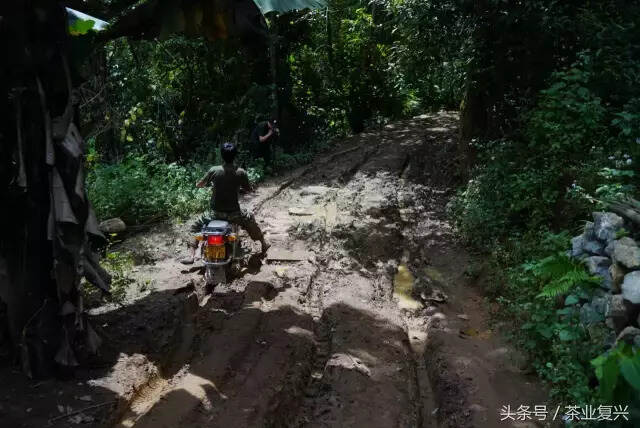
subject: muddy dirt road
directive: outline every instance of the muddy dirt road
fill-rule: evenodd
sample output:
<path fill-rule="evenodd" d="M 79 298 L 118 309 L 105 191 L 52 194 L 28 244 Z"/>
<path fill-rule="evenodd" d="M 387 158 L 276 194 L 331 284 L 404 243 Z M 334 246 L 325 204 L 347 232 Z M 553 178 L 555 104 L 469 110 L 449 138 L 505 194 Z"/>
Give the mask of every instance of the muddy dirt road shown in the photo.
<path fill-rule="evenodd" d="M 457 243 L 444 211 L 451 194 L 457 116 L 441 113 L 394 124 L 347 139 L 331 153 L 288 176 L 269 183 L 244 199 L 244 205 L 252 208 L 273 246 L 261 267 L 249 266 L 231 284 L 216 288 L 210 296 L 201 291 L 202 276 L 177 264 L 175 250 L 186 227 L 134 237 L 128 245 L 147 248 L 140 257 L 138 274 L 155 279 L 154 291 L 124 308 L 110 308 L 94 311 L 103 331 L 120 349 L 113 348 L 102 371 L 89 371 L 81 387 L 91 392 L 94 402 L 115 402 L 106 409 L 86 412 L 94 426 L 142 427 L 472 427 L 516 426 L 500 420 L 499 410 L 502 405 L 545 404 L 545 393 L 520 371 L 518 359 L 486 325 L 487 306 L 474 282 L 474 261 Z M 52 425 L 66 426 L 70 422 L 62 417 Z M 164 252 L 157 242 L 168 242 Z M 188 280 L 196 287 L 183 287 Z M 245 236 L 247 251 L 252 245 Z"/>

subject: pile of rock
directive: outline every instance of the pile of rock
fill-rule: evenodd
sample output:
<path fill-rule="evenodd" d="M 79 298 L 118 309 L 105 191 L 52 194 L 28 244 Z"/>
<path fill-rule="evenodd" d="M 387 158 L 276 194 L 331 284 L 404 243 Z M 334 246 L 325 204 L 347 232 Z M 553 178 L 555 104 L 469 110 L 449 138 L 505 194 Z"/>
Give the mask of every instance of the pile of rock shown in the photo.
<path fill-rule="evenodd" d="M 571 256 L 584 262 L 590 274 L 601 277 L 601 290 L 595 293 L 591 300 L 580 307 L 581 321 L 585 324 L 592 324 L 604 320 L 607 326 L 613 330 L 617 336 L 617 340 L 623 340 L 640 347 L 640 249 L 635 240 L 627 236 L 631 228 L 626 226 L 623 218 L 612 212 L 593 212 L 594 221 L 586 223 L 582 234 L 572 239 Z"/>
<path fill-rule="evenodd" d="M 119 218 L 112 218 L 101 222 L 98 227 L 101 232 L 108 235 L 116 233 L 121 233 L 126 231 L 127 227 L 123 220 Z"/>

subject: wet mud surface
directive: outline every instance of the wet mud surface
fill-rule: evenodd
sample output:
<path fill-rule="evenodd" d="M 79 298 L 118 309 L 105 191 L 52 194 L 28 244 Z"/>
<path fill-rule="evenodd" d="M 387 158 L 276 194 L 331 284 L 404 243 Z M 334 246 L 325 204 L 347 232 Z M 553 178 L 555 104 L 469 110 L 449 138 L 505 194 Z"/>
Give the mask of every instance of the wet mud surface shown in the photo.
<path fill-rule="evenodd" d="M 511 427 L 499 419 L 501 405 L 545 404 L 546 392 L 523 372 L 518 356 L 488 327 L 487 306 L 474 279 L 467 273 L 475 261 L 457 241 L 445 212 L 455 178 L 455 145 L 458 118 L 453 114 L 441 113 L 396 123 L 346 139 L 331 152 L 287 176 L 264 184 L 256 193 L 244 197 L 243 204 L 253 210 L 273 247 L 260 265 L 248 263 L 234 280 L 207 295 L 199 269 L 186 269 L 176 261 L 184 252 L 182 243 L 189 227 L 176 224 L 135 236 L 121 245 L 135 251 L 139 261 L 134 273 L 154 286 L 131 293 L 125 304 L 93 309 L 92 320 L 105 340 L 103 354 L 77 372 L 73 379 L 29 383 L 12 368 L 1 369 L 0 418 L 11 426 L 180 427 Z M 248 254 L 259 249 L 244 236 L 243 244 Z"/>

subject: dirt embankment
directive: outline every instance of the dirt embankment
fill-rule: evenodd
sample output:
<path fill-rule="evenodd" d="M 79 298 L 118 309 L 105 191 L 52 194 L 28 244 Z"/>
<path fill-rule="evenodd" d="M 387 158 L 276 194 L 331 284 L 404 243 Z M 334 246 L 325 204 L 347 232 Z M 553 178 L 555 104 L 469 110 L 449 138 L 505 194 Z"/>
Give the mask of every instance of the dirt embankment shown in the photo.
<path fill-rule="evenodd" d="M 473 281 L 473 260 L 458 244 L 444 212 L 452 190 L 457 116 L 443 113 L 400 122 L 346 140 L 332 153 L 282 179 L 264 185 L 243 202 L 253 208 L 273 246 L 260 269 L 246 268 L 237 279 L 205 297 L 200 286 L 202 279 L 197 271 L 183 273 L 176 260 L 187 227 L 175 225 L 124 243 L 142 254 L 136 275 L 154 281 L 152 291 L 132 294 L 126 306 L 105 308 L 95 313 L 108 347 L 98 366 L 80 375 L 82 382 L 53 382 L 33 387 L 30 397 L 43 397 L 28 414 L 0 402 L 0 410 L 19 426 L 29 422 L 44 422 L 75 409 L 92 426 L 153 427 L 237 426 L 382 427 L 400 426 L 505 427 L 498 410 L 503 406 L 544 404 L 545 394 L 520 372 L 513 354 L 487 326 L 485 304 Z M 70 426 L 72 417 L 53 420 L 53 425 Z M 245 238 L 246 250 L 258 250 Z M 195 292 L 183 285 L 192 280 Z"/>

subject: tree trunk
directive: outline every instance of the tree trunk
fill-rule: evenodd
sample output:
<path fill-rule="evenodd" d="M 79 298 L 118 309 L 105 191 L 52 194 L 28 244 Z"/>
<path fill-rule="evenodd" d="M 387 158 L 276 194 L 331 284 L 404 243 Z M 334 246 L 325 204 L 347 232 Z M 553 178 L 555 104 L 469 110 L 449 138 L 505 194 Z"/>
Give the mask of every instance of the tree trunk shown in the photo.
<path fill-rule="evenodd" d="M 273 22 L 269 29 L 269 48 L 270 70 L 272 89 L 272 115 L 277 117 L 279 114 L 279 103 L 277 71 L 277 23 Z"/>
<path fill-rule="evenodd" d="M 330 75 L 333 80 L 335 77 L 335 69 L 334 58 L 333 41 L 331 21 L 329 11 L 329 7 L 327 6 L 325 14 L 326 14 L 326 34 L 327 50 L 327 54 L 330 71 Z"/>
<path fill-rule="evenodd" d="M 458 145 L 457 155 L 460 162 L 460 171 L 465 174 L 464 179 L 469 179 L 472 169 L 475 164 L 477 155 L 475 147 L 473 143 L 475 138 L 482 137 L 486 131 L 487 121 L 487 115 L 486 111 L 487 107 L 485 98 L 482 92 L 472 84 L 468 82 L 461 108 L 460 129 L 460 135 Z"/>
<path fill-rule="evenodd" d="M 476 138 L 481 138 L 485 136 L 488 125 L 488 115 L 489 103 L 487 91 L 492 76 L 489 67 L 484 62 L 487 55 L 484 51 L 494 47 L 491 31 L 487 25 L 489 7 L 484 0 L 474 1 L 472 13 L 476 26 L 472 36 L 474 45 L 481 54 L 476 54 L 476 61 L 471 62 L 467 69 L 464 99 L 461 108 L 460 133 L 457 154 L 460 164 L 460 170 L 465 174 L 462 178 L 466 179 L 470 178 L 471 171 L 476 161 L 477 153 L 472 141 Z"/>
<path fill-rule="evenodd" d="M 84 318 L 78 285 L 83 272 L 88 277 L 92 271 L 106 288 L 107 276 L 97 267 L 87 244 L 86 229 L 97 233 L 83 186 L 81 140 L 73 122 L 74 116 L 71 102 L 71 74 L 66 61 L 67 35 L 65 10 L 58 3 L 47 0 L 2 2 L 0 10 L 0 53 L 5 63 L 0 70 L 0 80 L 6 95 L 0 109 L 2 116 L 0 123 L 0 197 L 6 214 L 0 247 L 0 297 L 6 304 L 8 329 L 12 347 L 27 374 L 36 377 L 51 375 L 55 367 L 68 368 L 78 364 L 71 347 L 80 342 L 82 333 L 95 345 L 99 341 Z"/>

